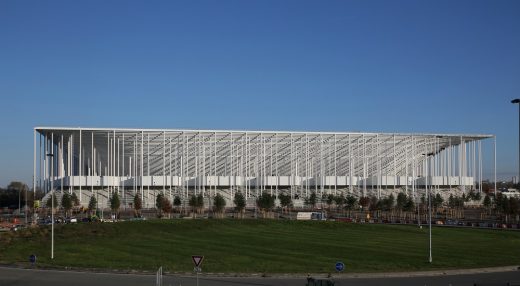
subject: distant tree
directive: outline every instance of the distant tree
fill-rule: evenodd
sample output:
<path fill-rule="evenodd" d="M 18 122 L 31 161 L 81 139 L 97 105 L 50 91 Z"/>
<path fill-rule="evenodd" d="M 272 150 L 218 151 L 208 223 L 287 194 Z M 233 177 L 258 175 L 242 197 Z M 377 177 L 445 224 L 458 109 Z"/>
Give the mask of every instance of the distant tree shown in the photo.
<path fill-rule="evenodd" d="M 198 194 L 196 198 L 197 198 L 197 201 L 196 205 L 199 212 L 199 213 L 203 213 L 204 209 L 204 198 L 202 194 Z"/>
<path fill-rule="evenodd" d="M 432 204 L 434 208 L 438 208 L 441 207 L 444 201 L 443 197 L 438 193 L 433 197 Z"/>
<path fill-rule="evenodd" d="M 310 196 L 309 197 L 305 199 L 305 204 L 313 209 L 315 208 L 317 201 L 317 196 L 315 192 L 311 192 Z"/>
<path fill-rule="evenodd" d="M 90 214 L 90 215 L 94 215 L 93 214 L 97 208 L 97 201 L 94 195 L 93 194 L 90 198 L 88 206 L 88 210 Z"/>
<path fill-rule="evenodd" d="M 170 216 L 171 211 L 172 213 L 172 205 L 169 199 L 165 196 L 163 196 L 162 204 L 161 205 L 161 209 L 163 213 L 168 215 L 168 219 Z"/>
<path fill-rule="evenodd" d="M 64 192 L 62 196 L 61 205 L 65 213 L 65 216 L 68 216 L 69 211 L 72 209 L 72 203 L 71 196 L 66 192 Z"/>
<path fill-rule="evenodd" d="M 215 211 L 218 215 L 218 216 L 222 217 L 225 209 L 226 203 L 225 198 L 219 193 L 218 192 L 214 199 L 214 205 Z"/>
<path fill-rule="evenodd" d="M 54 203 L 54 209 L 53 211 L 57 209 L 58 208 L 59 208 L 58 200 L 55 193 L 51 195 L 52 197 L 52 201 L 51 198 L 47 199 L 46 206 L 49 208 L 51 208 L 53 203 Z"/>
<path fill-rule="evenodd" d="M 357 204 L 357 198 L 351 195 L 347 195 L 347 196 L 345 200 L 346 208 L 349 212 L 349 217 L 350 215 L 351 210 L 355 209 Z"/>
<path fill-rule="evenodd" d="M 179 209 L 182 203 L 181 198 L 179 196 L 175 196 L 174 199 L 173 204 L 177 210 Z"/>
<path fill-rule="evenodd" d="M 196 217 L 197 210 L 198 204 L 197 196 L 193 195 L 191 195 L 188 203 L 192 211 L 193 217 Z"/>
<path fill-rule="evenodd" d="M 282 207 L 282 209 L 288 210 L 292 205 L 293 203 L 290 195 L 288 194 L 281 194 L 278 196 L 280 203 L 280 204 Z"/>
<path fill-rule="evenodd" d="M 263 215 L 264 218 L 267 217 L 270 212 L 271 212 L 275 205 L 275 196 L 270 194 L 266 192 L 263 192 L 259 197 L 256 202 Z"/>
<path fill-rule="evenodd" d="M 327 194 L 326 196 L 325 194 L 325 199 L 327 206 L 330 212 L 331 207 L 334 202 L 334 195 L 332 194 Z"/>
<path fill-rule="evenodd" d="M 110 198 L 110 207 L 113 213 L 116 217 L 117 218 L 119 214 L 119 211 L 121 203 L 120 200 L 118 192 L 113 192 L 112 196 Z"/>
<path fill-rule="evenodd" d="M 407 196 L 404 192 L 400 192 L 397 196 L 396 205 L 397 210 L 402 211 L 404 210 L 404 207 L 407 202 L 408 201 Z"/>
<path fill-rule="evenodd" d="M 378 209 L 380 205 L 377 203 L 379 203 L 379 199 L 375 196 L 371 196 L 373 197 L 370 197 L 370 201 L 369 208 L 371 211 L 374 211 Z"/>
<path fill-rule="evenodd" d="M 79 199 L 74 191 L 73 193 L 72 191 L 71 199 L 73 206 L 77 207 L 78 205 L 79 207 L 80 203 Z"/>
<path fill-rule="evenodd" d="M 240 217 L 243 217 L 243 215 L 246 205 L 246 201 L 244 195 L 239 191 L 237 192 L 236 192 L 234 197 L 233 202 L 235 206 L 235 210 L 238 212 Z"/>
<path fill-rule="evenodd" d="M 386 211 L 388 211 L 394 208 L 395 200 L 395 196 L 394 198 L 393 194 L 388 195 L 383 201 L 383 205 L 382 209 Z"/>
<path fill-rule="evenodd" d="M 0 206 L 4 206 L 11 207 L 15 206 L 15 208 L 24 208 L 26 200 L 26 196 L 29 196 L 28 191 L 30 190 L 28 186 L 21 182 L 13 181 L 7 186 L 7 190 L 5 198 L 8 200 L 4 203 L 2 202 L 2 198 L 0 195 Z"/>
<path fill-rule="evenodd" d="M 156 197 L 156 201 L 155 205 L 157 210 L 157 215 L 159 218 L 163 216 L 162 212 L 164 200 L 164 195 L 161 191 Z"/>
<path fill-rule="evenodd" d="M 141 217 L 142 201 L 141 196 L 140 198 L 139 194 L 136 194 L 133 199 L 134 216 L 137 217 Z"/>
<path fill-rule="evenodd" d="M 490 209 L 492 204 L 491 198 L 487 193 L 486 196 L 484 198 L 483 205 L 486 210 L 489 210 Z"/>
<path fill-rule="evenodd" d="M 359 200 L 359 204 L 363 209 L 368 210 L 368 208 L 370 205 L 370 198 L 366 196 L 365 197 L 361 197 Z"/>
<path fill-rule="evenodd" d="M 345 204 L 346 200 L 344 196 L 340 194 L 341 195 L 338 195 L 334 196 L 334 201 L 337 207 L 337 208 L 342 209 Z"/>
<path fill-rule="evenodd" d="M 413 199 L 412 196 L 407 196 L 407 199 L 405 205 L 403 207 L 403 211 L 410 212 L 415 210 L 415 204 Z"/>

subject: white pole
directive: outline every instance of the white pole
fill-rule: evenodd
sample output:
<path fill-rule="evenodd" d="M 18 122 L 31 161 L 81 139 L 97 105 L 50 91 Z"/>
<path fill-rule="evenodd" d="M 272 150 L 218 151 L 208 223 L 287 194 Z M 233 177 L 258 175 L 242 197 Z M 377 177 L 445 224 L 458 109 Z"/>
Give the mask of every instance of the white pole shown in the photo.
<path fill-rule="evenodd" d="M 37 133 L 36 129 L 34 129 L 33 134 L 33 198 L 36 192 L 36 151 L 36 133 Z M 25 200 L 26 201 L 25 208 L 25 222 L 27 225 L 27 194 Z M 33 207 L 34 209 L 34 205 L 33 203 Z"/>
<path fill-rule="evenodd" d="M 496 180 L 497 182 L 496 171 L 496 144 L 497 146 L 496 140 L 496 136 L 493 136 L 494 140 L 494 194 L 496 199 L 497 189 L 497 185 Z"/>
<path fill-rule="evenodd" d="M 54 190 L 53 182 L 54 180 L 54 176 L 53 172 L 54 168 L 54 162 L 53 158 L 54 156 L 53 133 L 51 133 L 51 151 L 50 155 L 51 159 L 51 259 L 55 258 L 54 257 L 54 195 L 55 197 Z"/>

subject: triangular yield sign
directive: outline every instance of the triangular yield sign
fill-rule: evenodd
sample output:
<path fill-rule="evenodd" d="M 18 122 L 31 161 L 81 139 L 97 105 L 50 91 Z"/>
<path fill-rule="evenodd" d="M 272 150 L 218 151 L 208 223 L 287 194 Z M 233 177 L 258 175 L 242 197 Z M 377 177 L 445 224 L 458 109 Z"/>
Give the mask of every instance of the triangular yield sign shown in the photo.
<path fill-rule="evenodd" d="M 204 256 L 197 255 L 193 255 L 192 258 L 193 261 L 195 265 L 195 267 L 199 267 L 201 264 L 204 258 Z"/>

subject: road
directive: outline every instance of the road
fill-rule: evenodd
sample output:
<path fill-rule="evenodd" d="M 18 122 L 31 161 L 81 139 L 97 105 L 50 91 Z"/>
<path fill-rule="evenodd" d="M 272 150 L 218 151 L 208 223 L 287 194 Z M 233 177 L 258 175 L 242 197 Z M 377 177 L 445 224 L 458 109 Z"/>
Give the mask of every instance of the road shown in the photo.
<path fill-rule="evenodd" d="M 64 285 L 93 286 L 113 286 L 117 285 L 132 286 L 138 286 L 155 285 L 155 275 L 98 273 L 67 271 L 23 269 L 0 267 L 0 286 L 16 286 L 20 285 L 27 286 L 59 286 Z M 346 286 L 351 285 L 364 285 L 368 286 L 377 285 L 403 286 L 414 285 L 428 286 L 441 285 L 445 286 L 468 285 L 505 285 L 520 285 L 520 271 L 515 271 L 488 273 L 452 275 L 409 277 L 373 278 L 346 278 L 336 279 L 336 285 Z M 199 276 L 199 286 L 222 286 L 226 285 L 233 286 L 243 285 L 248 286 L 301 286 L 306 284 L 306 278 L 265 278 L 259 277 L 255 278 L 247 277 L 209 277 Z M 164 275 L 163 280 L 163 286 L 193 286 L 197 284 L 194 277 Z"/>

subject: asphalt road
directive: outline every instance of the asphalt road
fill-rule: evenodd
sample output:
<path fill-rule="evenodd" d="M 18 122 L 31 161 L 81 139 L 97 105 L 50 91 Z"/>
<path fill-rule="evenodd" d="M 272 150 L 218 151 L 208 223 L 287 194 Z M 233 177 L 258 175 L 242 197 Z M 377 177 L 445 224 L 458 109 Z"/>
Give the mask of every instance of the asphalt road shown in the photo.
<path fill-rule="evenodd" d="M 155 285 L 155 275 L 118 274 L 65 271 L 24 269 L 0 267 L 0 286 L 16 286 L 20 285 L 27 286 L 33 285 L 42 286 L 81 285 L 90 286 L 112 286 L 116 285 L 133 286 Z M 351 285 L 387 285 L 394 286 L 401 285 L 405 286 L 412 285 L 441 285 L 445 286 L 466 285 L 520 285 L 520 270 L 514 271 L 489 273 L 411 277 L 371 278 L 344 278 L 336 279 L 336 285 L 346 286 Z M 222 286 L 226 285 L 233 286 L 237 285 L 260 286 L 301 286 L 306 284 L 306 278 L 254 278 L 234 277 L 230 278 L 220 277 L 209 277 L 199 276 L 199 286 Z M 187 286 L 196 285 L 196 277 L 174 276 L 164 275 L 163 280 L 163 286 Z"/>

